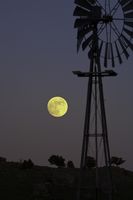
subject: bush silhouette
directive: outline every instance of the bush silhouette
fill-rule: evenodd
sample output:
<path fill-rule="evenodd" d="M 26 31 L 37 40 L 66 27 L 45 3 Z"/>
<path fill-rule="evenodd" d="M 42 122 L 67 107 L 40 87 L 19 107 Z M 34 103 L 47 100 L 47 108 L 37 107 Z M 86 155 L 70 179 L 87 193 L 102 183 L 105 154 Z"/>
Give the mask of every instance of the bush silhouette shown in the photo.
<path fill-rule="evenodd" d="M 0 165 L 2 163 L 6 163 L 7 161 L 8 160 L 4 157 L 0 157 Z"/>
<path fill-rule="evenodd" d="M 124 163 L 126 161 L 124 160 L 120 157 L 118 157 L 112 156 L 111 159 L 111 164 L 114 165 L 118 166 Z"/>
<path fill-rule="evenodd" d="M 33 168 L 34 165 L 31 159 L 27 159 L 29 160 L 25 160 L 21 163 L 20 168 L 23 169 L 29 169 Z"/>
<path fill-rule="evenodd" d="M 88 168 L 92 168 L 96 167 L 96 162 L 95 158 L 94 158 L 90 156 L 87 157 L 86 166 L 84 167 Z"/>
<path fill-rule="evenodd" d="M 70 159 L 67 163 L 67 168 L 75 168 L 74 164 Z"/>

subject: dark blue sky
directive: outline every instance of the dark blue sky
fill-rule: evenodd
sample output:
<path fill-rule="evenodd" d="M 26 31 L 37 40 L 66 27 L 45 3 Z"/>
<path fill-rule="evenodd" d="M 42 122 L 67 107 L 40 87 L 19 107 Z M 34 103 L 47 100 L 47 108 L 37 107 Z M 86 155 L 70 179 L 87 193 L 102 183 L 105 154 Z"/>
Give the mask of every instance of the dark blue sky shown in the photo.
<path fill-rule="evenodd" d="M 87 58 L 87 53 L 81 52 L 77 56 L 76 49 L 76 31 L 73 27 L 74 21 L 73 13 L 74 5 L 73 1 L 60 0 L 56 1 L 36 0 L 1 0 L 0 3 L 0 92 L 0 156 L 4 156 L 9 160 L 15 160 L 31 158 L 36 164 L 45 165 L 49 165 L 47 160 L 51 154 L 59 154 L 64 156 L 67 160 L 72 159 L 77 166 L 80 159 L 80 152 L 82 140 L 84 117 L 86 97 L 86 92 L 87 80 L 78 78 L 72 74 L 73 70 L 89 70 L 89 62 Z M 131 54 L 130 58 L 116 68 L 116 72 L 118 72 L 118 76 L 114 78 L 108 78 L 104 81 L 105 95 L 110 142 L 112 155 L 120 156 L 127 160 L 123 166 L 129 169 L 133 170 L 133 162 L 132 158 L 133 146 L 133 108 L 132 104 L 133 100 L 133 91 L 132 89 L 133 81 L 132 77 L 133 73 L 133 55 Z M 47 103 L 50 98 L 57 95 L 65 97 L 69 104 L 69 109 L 67 114 L 62 118 L 57 119 L 50 116 L 47 111 Z"/>

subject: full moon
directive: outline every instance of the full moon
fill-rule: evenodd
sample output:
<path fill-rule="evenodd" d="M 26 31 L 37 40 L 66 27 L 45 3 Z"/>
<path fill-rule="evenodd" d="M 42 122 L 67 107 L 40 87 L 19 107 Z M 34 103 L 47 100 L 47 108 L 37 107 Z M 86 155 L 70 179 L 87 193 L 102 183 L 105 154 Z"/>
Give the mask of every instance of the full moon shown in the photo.
<path fill-rule="evenodd" d="M 68 109 L 68 105 L 66 100 L 64 98 L 57 96 L 58 97 L 54 97 L 49 100 L 47 106 L 49 114 L 55 117 L 61 117 L 65 115 Z"/>

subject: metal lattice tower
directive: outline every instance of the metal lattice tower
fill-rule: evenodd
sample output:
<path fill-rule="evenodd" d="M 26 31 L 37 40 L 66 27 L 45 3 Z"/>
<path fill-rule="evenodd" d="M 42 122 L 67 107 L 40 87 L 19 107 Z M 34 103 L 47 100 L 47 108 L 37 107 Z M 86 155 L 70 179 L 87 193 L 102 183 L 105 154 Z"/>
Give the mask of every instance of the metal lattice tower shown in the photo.
<path fill-rule="evenodd" d="M 113 2 L 109 0 L 100 1 L 92 0 L 75 0 L 76 7 L 74 11 L 74 16 L 78 17 L 75 21 L 74 27 L 78 29 L 77 36 L 77 50 L 79 51 L 80 46 L 82 45 L 82 49 L 84 50 L 88 48 L 88 57 L 90 61 L 90 66 L 88 72 L 75 71 L 73 73 L 80 77 L 88 77 L 88 81 L 87 98 L 85 119 L 84 128 L 82 150 L 81 154 L 80 173 L 80 178 L 78 190 L 78 194 L 77 199 L 80 200 L 88 199 L 89 200 L 93 199 L 98 200 L 113 200 L 113 191 L 111 171 L 110 149 L 109 146 L 108 133 L 106 117 L 104 96 L 103 87 L 103 77 L 114 76 L 118 75 L 112 69 L 108 70 L 102 71 L 102 67 L 115 67 L 117 60 L 121 65 L 123 55 L 128 59 L 130 50 L 133 50 L 133 45 L 131 40 L 133 36 L 133 0 L 114 0 Z M 93 157 L 95 157 L 96 166 L 95 171 L 95 191 L 91 192 L 91 182 L 85 190 L 83 174 L 90 160 L 88 159 L 92 156 L 90 151 L 91 147 L 92 139 L 94 148 Z M 102 154 L 100 149 L 104 150 L 103 151 L 104 164 L 105 168 L 104 173 L 107 173 L 104 182 L 103 179 L 103 175 L 100 169 L 101 166 L 100 161 Z M 86 190 L 89 191 L 90 189 L 90 196 L 89 193 L 85 197 Z"/>

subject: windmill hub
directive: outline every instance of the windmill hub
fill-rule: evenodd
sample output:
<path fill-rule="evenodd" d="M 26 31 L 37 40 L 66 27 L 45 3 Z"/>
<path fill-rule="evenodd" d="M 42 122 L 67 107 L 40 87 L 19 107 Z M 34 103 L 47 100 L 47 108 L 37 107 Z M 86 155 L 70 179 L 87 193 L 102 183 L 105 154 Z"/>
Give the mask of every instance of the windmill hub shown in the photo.
<path fill-rule="evenodd" d="M 105 23 L 109 23 L 113 21 L 113 17 L 109 15 L 104 15 L 102 19 L 103 22 Z"/>

